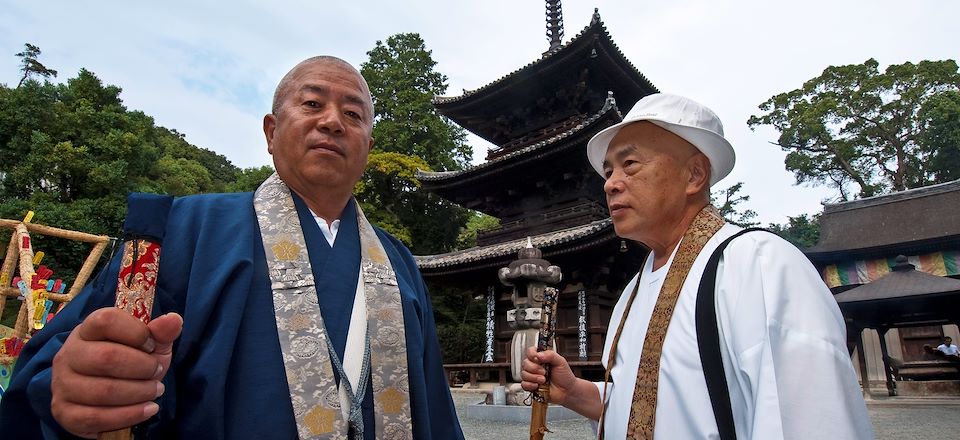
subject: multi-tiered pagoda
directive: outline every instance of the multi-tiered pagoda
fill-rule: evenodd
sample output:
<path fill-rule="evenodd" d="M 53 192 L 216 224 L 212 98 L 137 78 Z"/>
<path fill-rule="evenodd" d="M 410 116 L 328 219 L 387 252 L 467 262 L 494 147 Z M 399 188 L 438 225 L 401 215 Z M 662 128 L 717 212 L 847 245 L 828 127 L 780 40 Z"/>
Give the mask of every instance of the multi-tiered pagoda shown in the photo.
<path fill-rule="evenodd" d="M 585 153 L 586 142 L 597 132 L 618 122 L 639 98 L 658 91 L 617 48 L 596 10 L 589 25 L 567 43 L 561 44 L 563 31 L 559 0 L 547 1 L 547 34 L 551 44 L 539 59 L 491 83 L 458 96 L 435 98 L 435 104 L 440 112 L 463 127 L 494 144 L 483 163 L 459 171 L 419 173 L 423 188 L 458 204 L 499 218 L 501 226 L 479 233 L 476 247 L 451 253 L 417 257 L 423 275 L 432 282 L 488 296 L 488 347 L 483 362 L 501 363 L 509 361 L 509 346 L 513 332 L 506 322 L 507 311 L 512 308 L 510 290 L 500 284 L 496 270 L 507 265 L 529 241 L 543 252 L 543 257 L 561 268 L 563 275 L 557 320 L 557 350 L 581 368 L 597 369 L 611 311 L 624 284 L 637 271 L 644 248 L 615 236 L 602 189 L 603 181 L 588 164 Z"/>

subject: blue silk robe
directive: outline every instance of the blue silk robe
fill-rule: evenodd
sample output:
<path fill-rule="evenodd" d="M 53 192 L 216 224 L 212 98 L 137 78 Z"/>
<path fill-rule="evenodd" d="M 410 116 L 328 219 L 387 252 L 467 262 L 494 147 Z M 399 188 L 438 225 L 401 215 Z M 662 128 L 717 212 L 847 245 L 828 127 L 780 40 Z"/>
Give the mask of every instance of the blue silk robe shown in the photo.
<path fill-rule="evenodd" d="M 188 196 L 174 201 L 165 232 L 153 317 L 177 310 L 184 317 L 184 329 L 175 344 L 171 369 L 164 379 L 166 393 L 158 399 L 160 414 L 134 428 L 138 438 L 231 439 L 296 439 L 297 433 L 278 340 L 267 268 L 251 193 Z M 397 276 L 401 294 L 405 331 L 414 439 L 463 439 L 444 373 L 429 298 L 412 255 L 398 240 L 376 229 Z M 25 346 L 8 389 L 0 402 L 0 438 L 20 439 L 45 438 L 71 438 L 53 419 L 50 412 L 51 361 L 71 331 L 89 312 L 113 304 L 120 253 L 104 271 L 72 302 Z M 329 246 L 303 202 L 295 197 L 315 277 L 323 318 L 338 355 L 342 358 L 354 298 L 360 258 L 359 238 L 353 201 L 345 208 L 333 250 Z M 373 400 L 369 383 L 364 401 L 365 439 L 375 439 Z"/>

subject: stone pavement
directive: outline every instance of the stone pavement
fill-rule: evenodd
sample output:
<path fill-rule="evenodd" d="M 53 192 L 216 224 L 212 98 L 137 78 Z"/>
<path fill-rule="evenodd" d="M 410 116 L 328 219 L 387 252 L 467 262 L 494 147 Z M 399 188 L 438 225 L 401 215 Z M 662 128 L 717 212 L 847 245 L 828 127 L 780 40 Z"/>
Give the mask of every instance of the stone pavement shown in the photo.
<path fill-rule="evenodd" d="M 943 439 L 960 439 L 960 399 L 898 398 L 876 398 L 868 401 L 868 408 L 878 440 Z M 528 439 L 529 424 L 470 420 L 460 417 L 466 440 L 501 440 Z M 593 436 L 587 422 L 583 420 L 576 420 L 552 422 L 548 425 L 553 432 L 546 435 L 546 440 L 592 440 Z M 454 399 L 458 410 L 462 415 L 464 406 L 483 400 L 477 393 L 454 393 Z"/>

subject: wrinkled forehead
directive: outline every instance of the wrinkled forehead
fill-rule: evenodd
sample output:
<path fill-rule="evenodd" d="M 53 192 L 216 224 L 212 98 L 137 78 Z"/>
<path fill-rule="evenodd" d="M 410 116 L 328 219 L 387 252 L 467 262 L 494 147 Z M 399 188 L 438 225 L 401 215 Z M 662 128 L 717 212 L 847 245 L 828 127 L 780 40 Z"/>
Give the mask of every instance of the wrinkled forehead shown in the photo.
<path fill-rule="evenodd" d="M 633 154 L 656 155 L 668 155 L 679 160 L 687 158 L 700 151 L 690 143 L 673 133 L 649 121 L 638 121 L 625 126 L 619 131 L 610 142 L 604 157 L 604 164 L 618 161 Z"/>
<path fill-rule="evenodd" d="M 360 73 L 351 65 L 345 61 L 332 57 L 316 57 L 302 62 L 289 71 L 280 82 L 276 94 L 277 101 L 285 99 L 290 95 L 314 84 L 317 78 L 321 78 L 325 81 L 331 81 L 347 85 L 357 91 L 357 98 L 362 101 L 362 105 L 372 111 L 372 100 L 367 83 Z"/>

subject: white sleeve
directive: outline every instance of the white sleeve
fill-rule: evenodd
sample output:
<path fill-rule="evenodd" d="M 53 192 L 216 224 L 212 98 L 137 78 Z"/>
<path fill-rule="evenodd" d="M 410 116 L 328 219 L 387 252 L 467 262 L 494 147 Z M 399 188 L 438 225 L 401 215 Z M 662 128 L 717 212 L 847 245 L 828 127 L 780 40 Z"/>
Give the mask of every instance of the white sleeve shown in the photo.
<path fill-rule="evenodd" d="M 873 430 L 847 349 L 844 321 L 834 298 L 809 261 L 798 249 L 780 238 L 764 232 L 753 232 L 734 240 L 724 252 L 724 261 L 718 271 L 718 317 L 726 351 L 734 359 L 724 359 L 731 392 L 738 437 L 758 439 L 873 439 Z"/>

